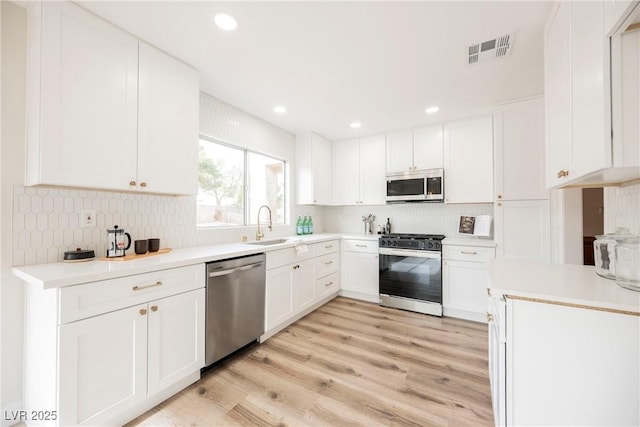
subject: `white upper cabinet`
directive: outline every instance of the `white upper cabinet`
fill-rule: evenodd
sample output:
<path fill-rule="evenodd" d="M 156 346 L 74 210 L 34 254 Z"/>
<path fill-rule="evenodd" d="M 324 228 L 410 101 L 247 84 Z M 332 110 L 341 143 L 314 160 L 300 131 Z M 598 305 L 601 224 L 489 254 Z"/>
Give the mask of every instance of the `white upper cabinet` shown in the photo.
<path fill-rule="evenodd" d="M 330 205 L 332 201 L 331 187 L 332 181 L 332 149 L 330 141 L 314 133 L 298 135 L 296 139 L 297 199 L 298 204 L 307 205 L 315 204 L 320 205 Z"/>
<path fill-rule="evenodd" d="M 548 192 L 545 187 L 544 104 L 542 97 L 529 100 L 507 104 L 497 110 L 494 117 L 495 129 L 495 178 L 496 200 L 515 200 L 548 199 Z"/>
<path fill-rule="evenodd" d="M 138 185 L 150 192 L 177 194 L 195 194 L 197 190 L 197 167 L 199 124 L 199 76 L 196 70 L 152 47 L 141 42 L 139 46 L 139 92 L 138 133 L 138 164 L 137 179 Z"/>
<path fill-rule="evenodd" d="M 138 63 L 138 40 L 74 4 L 63 2 L 43 2 L 34 4 L 29 8 L 28 110 L 27 185 L 42 184 L 101 188 L 128 189 L 129 180 L 136 176 Z"/>
<path fill-rule="evenodd" d="M 614 185 L 640 178 L 640 159 L 637 155 L 637 140 L 625 141 L 622 119 L 625 104 L 620 100 L 633 91 L 633 85 L 627 89 L 622 82 L 624 74 L 634 68 L 632 57 L 624 58 L 621 54 L 622 49 L 619 32 L 610 39 L 607 35 L 622 21 L 621 16 L 629 10 L 629 3 L 606 0 L 589 2 L 584 1 L 558 2 L 553 8 L 545 28 L 545 81 L 547 137 L 547 188 L 570 185 Z M 630 153 L 633 160 L 629 163 Z"/>
<path fill-rule="evenodd" d="M 443 168 L 443 137 L 442 124 L 422 128 L 389 133 L 386 136 L 386 155 L 387 157 L 386 168 L 387 173 L 402 172 L 411 172 L 417 170 Z"/>
<path fill-rule="evenodd" d="M 197 148 L 199 105 L 199 78 L 197 72 L 167 55 L 141 43 L 130 35 L 71 2 L 40 2 L 29 6 L 27 173 L 26 185 L 42 184 L 118 190 L 143 190 L 157 193 L 178 194 L 195 194 L 197 187 Z"/>
<path fill-rule="evenodd" d="M 367 205 L 386 204 L 385 190 L 386 186 L 385 163 L 385 135 L 364 138 L 333 142 L 334 188 L 334 196 L 333 201 L 335 205 Z"/>
<path fill-rule="evenodd" d="M 444 194 L 446 203 L 493 203 L 493 131 L 492 116 L 469 120 L 447 123 L 444 127 Z"/>

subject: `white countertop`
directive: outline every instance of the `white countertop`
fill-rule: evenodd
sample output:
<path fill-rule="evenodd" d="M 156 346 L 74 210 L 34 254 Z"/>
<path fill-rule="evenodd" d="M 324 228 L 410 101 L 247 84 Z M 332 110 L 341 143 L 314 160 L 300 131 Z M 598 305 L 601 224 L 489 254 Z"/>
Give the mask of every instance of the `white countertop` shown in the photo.
<path fill-rule="evenodd" d="M 603 278 L 597 275 L 593 266 L 587 266 L 567 264 L 553 264 L 527 260 L 504 258 L 488 259 L 487 266 L 489 277 L 489 285 L 493 295 L 504 295 L 549 301 L 553 302 L 640 313 L 640 293 L 620 287 L 615 281 Z"/>
<path fill-rule="evenodd" d="M 97 259 L 88 262 L 70 263 L 61 262 L 18 267 L 12 269 L 14 275 L 27 282 L 47 288 L 56 288 L 150 272 L 159 270 L 186 266 L 224 259 L 293 247 L 298 240 L 304 243 L 313 243 L 342 238 L 340 234 L 327 234 L 320 234 L 288 237 L 288 242 L 267 246 L 253 245 L 249 243 L 233 243 L 171 250 L 171 252 L 129 261 L 108 261 Z"/>

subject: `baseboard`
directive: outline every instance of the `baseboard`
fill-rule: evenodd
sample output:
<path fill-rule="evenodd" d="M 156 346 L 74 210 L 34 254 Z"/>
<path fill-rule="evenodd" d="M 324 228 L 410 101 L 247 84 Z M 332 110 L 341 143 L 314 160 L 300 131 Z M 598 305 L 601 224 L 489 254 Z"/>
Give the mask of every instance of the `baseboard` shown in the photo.
<path fill-rule="evenodd" d="M 361 292 L 355 291 L 346 290 L 343 289 L 339 291 L 340 296 L 356 299 L 376 303 L 380 302 L 378 294 L 374 294 L 376 295 Z"/>
<path fill-rule="evenodd" d="M 456 318 L 478 322 L 487 323 L 487 312 L 476 312 L 465 310 L 458 309 L 454 308 L 443 307 L 443 316 Z"/>

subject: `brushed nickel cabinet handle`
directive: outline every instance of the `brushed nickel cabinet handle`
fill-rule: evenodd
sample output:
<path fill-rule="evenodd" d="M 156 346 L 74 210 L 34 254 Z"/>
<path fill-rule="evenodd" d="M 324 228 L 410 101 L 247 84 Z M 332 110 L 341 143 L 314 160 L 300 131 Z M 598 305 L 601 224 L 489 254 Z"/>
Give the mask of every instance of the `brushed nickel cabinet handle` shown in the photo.
<path fill-rule="evenodd" d="M 147 310 L 145 309 L 140 309 L 139 311 L 140 315 L 145 315 L 147 314 Z"/>
<path fill-rule="evenodd" d="M 154 287 L 161 286 L 164 284 L 160 281 L 158 281 L 155 283 L 150 285 L 140 286 L 133 286 L 132 290 L 135 291 L 137 291 Z"/>
<path fill-rule="evenodd" d="M 325 249 L 333 248 L 333 245 L 325 245 Z"/>
<path fill-rule="evenodd" d="M 491 296 L 491 289 L 489 288 L 487 288 L 487 292 L 488 296 Z"/>
<path fill-rule="evenodd" d="M 569 171 L 567 170 L 560 170 L 557 174 L 557 178 L 563 178 L 568 176 L 569 175 Z"/>
<path fill-rule="evenodd" d="M 332 280 L 331 282 L 325 284 L 325 287 L 329 287 L 329 286 L 333 285 L 333 284 Z"/>
<path fill-rule="evenodd" d="M 487 322 L 491 323 L 491 321 L 492 323 L 494 319 L 492 315 L 493 314 L 487 313 Z"/>
<path fill-rule="evenodd" d="M 329 261 L 325 262 L 325 265 L 330 265 L 334 262 L 332 261 Z"/>
<path fill-rule="evenodd" d="M 354 246 L 364 248 L 368 247 L 367 245 L 357 244 Z"/>
<path fill-rule="evenodd" d="M 475 251 L 461 251 L 461 254 L 464 254 L 475 255 L 478 253 Z"/>

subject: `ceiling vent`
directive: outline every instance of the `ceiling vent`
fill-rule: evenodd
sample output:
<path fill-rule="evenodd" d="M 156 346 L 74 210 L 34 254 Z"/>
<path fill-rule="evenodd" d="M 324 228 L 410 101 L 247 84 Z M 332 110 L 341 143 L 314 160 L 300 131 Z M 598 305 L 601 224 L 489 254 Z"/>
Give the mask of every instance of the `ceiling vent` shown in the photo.
<path fill-rule="evenodd" d="M 498 58 L 508 55 L 511 51 L 514 37 L 514 33 L 509 33 L 486 41 L 473 44 L 468 47 L 468 64 L 475 64 L 481 62 L 485 62 L 486 60 Z"/>

